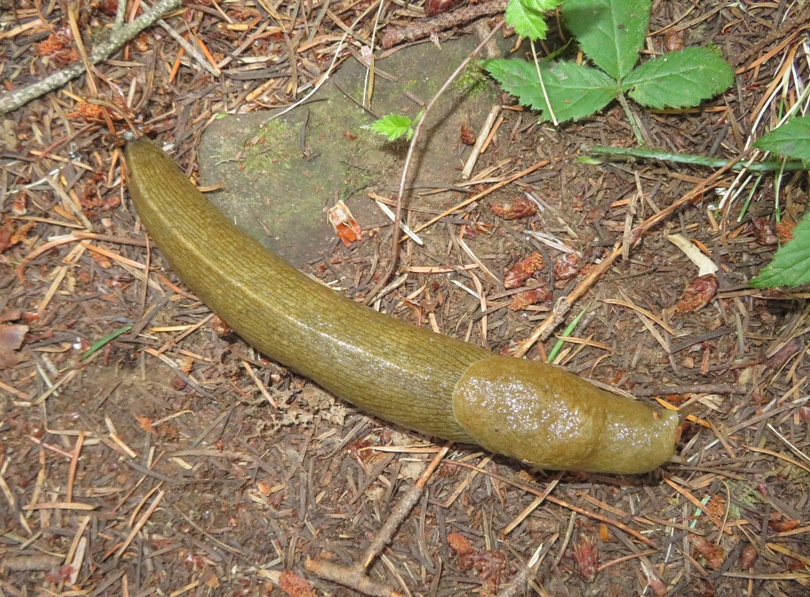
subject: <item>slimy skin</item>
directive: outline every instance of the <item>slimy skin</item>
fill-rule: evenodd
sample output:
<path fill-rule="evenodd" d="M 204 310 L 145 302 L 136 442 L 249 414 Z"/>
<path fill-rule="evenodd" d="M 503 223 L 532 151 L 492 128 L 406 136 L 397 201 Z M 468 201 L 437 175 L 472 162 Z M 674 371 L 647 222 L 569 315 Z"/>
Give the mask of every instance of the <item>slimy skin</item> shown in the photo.
<path fill-rule="evenodd" d="M 319 384 L 326 390 L 377 417 L 432 436 L 463 443 L 472 443 L 545 469 L 615 473 L 641 473 L 651 471 L 668 460 L 674 452 L 678 422 L 677 414 L 601 390 L 579 377 L 544 363 L 494 355 L 485 349 L 402 322 L 362 306 L 312 280 L 232 225 L 189 181 L 166 154 L 150 140 L 142 138 L 127 143 L 128 190 L 142 223 L 181 280 L 210 308 L 250 344 L 269 357 Z"/>

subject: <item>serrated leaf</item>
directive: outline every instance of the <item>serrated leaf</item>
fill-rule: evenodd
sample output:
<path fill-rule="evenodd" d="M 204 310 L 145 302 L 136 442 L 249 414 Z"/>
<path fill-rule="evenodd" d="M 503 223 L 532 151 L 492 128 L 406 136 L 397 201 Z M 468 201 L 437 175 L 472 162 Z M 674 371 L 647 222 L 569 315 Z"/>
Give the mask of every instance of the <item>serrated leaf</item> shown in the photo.
<path fill-rule="evenodd" d="M 388 141 L 394 141 L 404 136 L 409 141 L 413 135 L 412 127 L 414 123 L 409 117 L 392 114 L 381 118 L 366 127 L 377 133 L 387 137 Z"/>
<path fill-rule="evenodd" d="M 508 24 L 513 27 L 517 34 L 535 41 L 545 39 L 548 28 L 544 18 L 545 13 L 556 8 L 561 0 L 510 0 L 505 11 L 505 19 Z"/>
<path fill-rule="evenodd" d="M 638 53 L 643 43 L 650 16 L 651 0 L 565 0 L 562 6 L 565 25 L 577 39 L 583 52 L 597 65 L 614 78 L 620 80 L 630 73 L 638 59 Z"/>
<path fill-rule="evenodd" d="M 751 286 L 761 288 L 765 287 L 794 286 L 810 283 L 810 212 L 803 219 L 793 230 L 793 239 L 778 249 L 771 263 L 766 266 L 759 275 L 750 281 Z"/>
<path fill-rule="evenodd" d="M 755 144 L 757 148 L 772 152 L 777 154 L 804 161 L 810 161 L 810 115 L 791 119 L 758 140 Z"/>
<path fill-rule="evenodd" d="M 636 101 L 645 106 L 655 108 L 677 108 L 697 106 L 700 102 L 726 90 L 734 83 L 734 73 L 732 67 L 723 59 L 719 52 L 708 48 L 689 48 L 675 52 L 671 52 L 643 63 L 625 78 L 621 87 Z"/>
<path fill-rule="evenodd" d="M 615 98 L 618 92 L 618 84 L 602 71 L 568 62 L 561 62 L 553 66 L 541 61 L 540 66 L 548 98 L 558 122 L 587 117 L 599 110 Z M 543 118 L 547 120 L 551 119 L 534 63 L 517 59 L 496 59 L 484 62 L 484 66 L 506 91 L 518 98 L 521 104 L 542 112 Z"/>

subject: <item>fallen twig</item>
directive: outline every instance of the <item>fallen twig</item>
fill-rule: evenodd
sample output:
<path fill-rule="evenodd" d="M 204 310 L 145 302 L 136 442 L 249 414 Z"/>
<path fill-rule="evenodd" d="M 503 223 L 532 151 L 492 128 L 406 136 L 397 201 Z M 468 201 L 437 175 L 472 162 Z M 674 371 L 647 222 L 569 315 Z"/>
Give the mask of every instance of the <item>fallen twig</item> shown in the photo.
<path fill-rule="evenodd" d="M 566 296 L 560 298 L 555 304 L 551 312 L 541 324 L 533 330 L 532 334 L 520 344 L 513 354 L 518 357 L 523 357 L 537 341 L 547 338 L 552 332 L 564 319 L 570 309 L 613 264 L 622 253 L 622 238 L 615 243 L 610 254 L 591 270 L 589 274 Z M 736 164 L 747 157 L 751 150 L 750 148 L 733 160 L 728 162 L 669 206 L 654 214 L 633 229 L 631 236 L 633 245 L 649 230 L 667 219 L 682 207 L 699 199 L 705 191 L 719 184 L 720 178 Z"/>
<path fill-rule="evenodd" d="M 399 235 L 398 231 L 402 213 L 402 201 L 409 172 L 409 167 L 418 142 L 428 116 L 438 100 L 461 73 L 465 70 L 472 60 L 489 42 L 505 23 L 503 21 L 494 27 L 488 36 L 461 62 L 436 93 L 426 107 L 414 130 L 406 157 L 397 197 L 397 202 L 395 214 L 392 240 L 391 261 L 387 271 L 378 281 L 365 300 L 366 305 L 371 304 L 376 298 L 379 292 L 385 285 L 396 269 L 399 253 Z"/>
<path fill-rule="evenodd" d="M 386 522 L 376 535 L 363 558 L 353 566 L 345 566 L 328 561 L 308 559 L 305 564 L 306 568 L 320 577 L 349 587 L 364 594 L 382 597 L 399 597 L 400 593 L 370 579 L 366 572 L 368 568 L 391 540 L 402 522 L 420 499 L 427 483 L 450 449 L 449 444 L 439 451 L 414 485 L 407 490 L 392 510 Z"/>
<path fill-rule="evenodd" d="M 497 15 L 504 12 L 507 4 L 507 0 L 492 0 L 488 2 L 471 4 L 453 11 L 448 12 L 426 20 L 412 23 L 402 27 L 391 27 L 387 29 L 381 39 L 382 48 L 388 49 L 398 44 L 427 38 L 434 32 L 447 30 L 465 25 L 481 17 Z"/>
<path fill-rule="evenodd" d="M 178 8 L 183 0 L 158 0 L 152 8 L 134 21 L 112 30 L 107 38 L 95 44 L 88 58 L 90 64 L 95 65 L 105 60 L 115 51 L 153 24 L 165 13 Z M 80 61 L 36 82 L 0 97 L 0 114 L 12 111 L 45 94 L 58 88 L 86 72 L 85 64 Z"/>

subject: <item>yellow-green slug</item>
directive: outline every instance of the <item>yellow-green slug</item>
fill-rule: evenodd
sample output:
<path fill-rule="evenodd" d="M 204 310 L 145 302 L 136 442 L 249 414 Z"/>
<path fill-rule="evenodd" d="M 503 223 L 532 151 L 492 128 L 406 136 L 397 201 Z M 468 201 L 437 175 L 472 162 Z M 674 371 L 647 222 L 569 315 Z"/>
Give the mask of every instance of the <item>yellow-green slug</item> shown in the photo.
<path fill-rule="evenodd" d="M 165 257 L 188 287 L 250 344 L 269 357 L 307 377 L 335 395 L 376 416 L 432 436 L 479 446 L 546 469 L 616 473 L 643 473 L 654 469 L 673 456 L 679 417 L 674 413 L 604 391 L 575 375 L 544 363 L 494 355 L 482 348 L 402 322 L 362 306 L 313 281 L 233 226 L 187 179 L 168 156 L 152 142 L 143 138 L 127 144 L 128 189 L 140 218 Z"/>

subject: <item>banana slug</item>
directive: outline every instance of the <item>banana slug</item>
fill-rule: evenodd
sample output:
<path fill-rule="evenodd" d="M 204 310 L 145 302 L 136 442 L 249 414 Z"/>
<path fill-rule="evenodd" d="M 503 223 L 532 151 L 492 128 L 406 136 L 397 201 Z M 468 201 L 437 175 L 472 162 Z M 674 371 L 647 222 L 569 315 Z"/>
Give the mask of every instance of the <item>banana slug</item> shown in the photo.
<path fill-rule="evenodd" d="M 313 281 L 236 228 L 200 193 L 157 145 L 143 137 L 127 144 L 128 189 L 139 217 L 172 268 L 192 291 L 249 343 L 269 357 L 312 380 L 335 395 L 376 416 L 426 434 L 462 443 L 471 443 L 545 469 L 631 474 L 651 471 L 668 460 L 674 452 L 678 415 L 600 389 L 582 378 L 545 363 L 495 355 L 482 348 L 405 323 L 362 306 Z"/>

